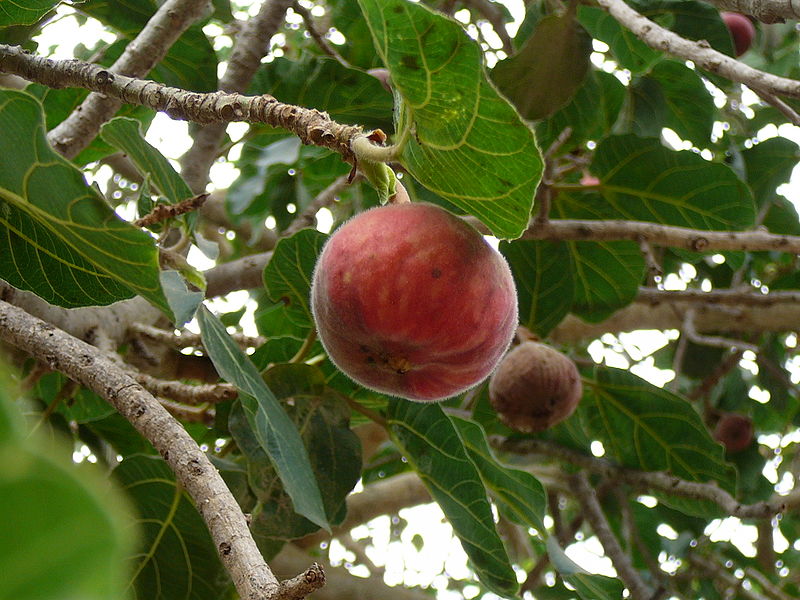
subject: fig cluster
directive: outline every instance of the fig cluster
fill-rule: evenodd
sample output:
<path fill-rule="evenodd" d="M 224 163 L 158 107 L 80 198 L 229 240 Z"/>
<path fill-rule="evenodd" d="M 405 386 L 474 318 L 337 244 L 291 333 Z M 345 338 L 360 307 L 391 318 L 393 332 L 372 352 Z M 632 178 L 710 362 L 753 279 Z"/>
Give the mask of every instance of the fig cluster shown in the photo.
<path fill-rule="evenodd" d="M 314 270 L 310 303 L 320 339 L 332 363 L 357 383 L 382 393 L 417 401 L 435 401 L 451 397 L 481 382 L 493 371 L 509 345 L 517 327 L 517 297 L 513 278 L 505 259 L 471 226 L 442 208 L 421 202 L 384 205 L 361 213 L 339 228 L 326 242 Z"/>
<path fill-rule="evenodd" d="M 489 399 L 500 420 L 510 428 L 526 433 L 536 433 L 552 427 L 569 417 L 574 411 L 582 396 L 582 385 L 578 369 L 571 359 L 551 347 L 539 342 L 527 341 L 510 351 L 500 363 L 489 384 Z"/>

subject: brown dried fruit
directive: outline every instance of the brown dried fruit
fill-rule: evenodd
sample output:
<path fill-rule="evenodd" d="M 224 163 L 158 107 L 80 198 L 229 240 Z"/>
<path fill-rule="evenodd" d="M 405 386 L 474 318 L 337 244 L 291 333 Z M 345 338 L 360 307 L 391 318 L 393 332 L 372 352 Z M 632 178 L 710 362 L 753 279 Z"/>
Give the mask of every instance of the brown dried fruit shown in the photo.
<path fill-rule="evenodd" d="M 492 377 L 489 387 L 490 400 L 501 421 L 511 428 L 524 433 L 532 433 L 545 430 L 564 420 L 572 414 L 582 397 L 582 385 L 579 372 L 573 361 L 553 348 L 538 342 L 529 341 L 521 344 L 506 355 Z"/>
<path fill-rule="evenodd" d="M 752 420 L 748 417 L 744 415 L 736 413 L 725 413 L 719 420 L 716 425 L 713 435 L 714 439 L 723 444 L 727 452 L 732 453 L 740 452 L 750 446 L 754 436 L 754 430 Z"/>

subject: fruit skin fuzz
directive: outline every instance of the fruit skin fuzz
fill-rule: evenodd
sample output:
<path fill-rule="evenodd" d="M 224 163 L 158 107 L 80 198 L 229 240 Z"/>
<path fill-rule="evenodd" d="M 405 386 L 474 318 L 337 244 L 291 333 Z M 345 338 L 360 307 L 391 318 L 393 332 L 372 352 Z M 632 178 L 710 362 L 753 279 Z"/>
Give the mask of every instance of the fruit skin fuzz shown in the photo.
<path fill-rule="evenodd" d="M 500 420 L 510 428 L 525 433 L 535 433 L 547 429 L 568 418 L 574 411 L 582 397 L 583 389 L 579 371 L 571 359 L 552 348 L 539 342 L 527 341 L 510 351 L 502 361 L 490 381 L 489 390 L 490 401 Z"/>
<path fill-rule="evenodd" d="M 333 364 L 356 382 L 375 391 L 415 401 L 436 401 L 451 397 L 476 385 L 492 372 L 509 345 L 517 327 L 517 297 L 512 275 L 504 258 L 488 244 L 476 230 L 443 208 L 424 203 L 405 203 L 378 207 L 359 214 L 337 230 L 326 243 L 315 267 L 311 291 L 311 306 L 320 339 Z"/>

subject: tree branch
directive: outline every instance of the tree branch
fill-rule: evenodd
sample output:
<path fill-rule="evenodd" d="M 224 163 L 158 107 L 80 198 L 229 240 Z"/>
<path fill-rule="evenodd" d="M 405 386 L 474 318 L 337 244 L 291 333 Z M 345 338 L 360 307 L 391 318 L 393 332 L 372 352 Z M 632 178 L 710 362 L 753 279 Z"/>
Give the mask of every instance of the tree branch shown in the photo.
<path fill-rule="evenodd" d="M 264 0 L 257 15 L 249 19 L 238 32 L 232 52 L 225 71 L 219 82 L 219 89 L 228 92 L 245 92 L 261 63 L 261 59 L 268 53 L 270 40 L 283 22 L 286 11 L 292 0 Z M 195 193 L 201 193 L 205 189 L 210 168 L 215 159 L 226 130 L 226 122 L 207 124 L 195 132 L 193 145 L 184 155 L 181 160 L 181 175 Z"/>
<path fill-rule="evenodd" d="M 107 71 L 121 76 L 144 77 L 162 59 L 172 45 L 189 26 L 203 15 L 208 7 L 208 0 L 168 0 L 163 3 L 134 40 L 128 44 L 120 57 Z M 100 93 L 94 93 L 89 95 L 73 113 L 48 133 L 48 139 L 57 151 L 68 158 L 73 158 L 95 138 L 99 131 L 101 125 L 111 119 L 121 106 L 120 99 Z M 21 73 L 15 73 L 33 82 L 35 80 Z"/>
<path fill-rule="evenodd" d="M 713 483 L 702 483 L 686 481 L 663 471 L 643 471 L 619 466 L 606 459 L 593 457 L 548 441 L 533 439 L 521 439 L 517 440 L 494 437 L 490 440 L 494 446 L 503 451 L 526 455 L 531 454 L 543 454 L 581 467 L 589 471 L 629 485 L 638 490 L 655 490 L 678 496 L 699 500 L 705 500 L 716 504 L 729 515 L 741 518 L 752 518 L 757 519 L 770 518 L 786 509 L 789 500 L 788 496 L 748 505 L 739 502 L 727 492 Z"/>
<path fill-rule="evenodd" d="M 170 416 L 154 397 L 126 373 L 120 365 L 96 348 L 28 314 L 21 309 L 0 300 L 0 338 L 43 361 L 51 368 L 59 371 L 103 397 L 139 431 L 159 452 L 176 475 L 178 481 L 190 495 L 208 527 L 223 563 L 230 574 L 241 597 L 246 600 L 284 600 L 303 597 L 296 590 L 310 591 L 307 582 L 279 583 L 262 557 L 251 535 L 245 518 L 236 501 L 215 468 L 182 426 Z M 325 583 L 323 578 L 317 578 L 315 585 Z"/>
<path fill-rule="evenodd" d="M 167 86 L 156 82 L 133 78 L 113 73 L 103 67 L 75 60 L 52 60 L 25 53 L 20 47 L 0 44 L 0 72 L 13 73 L 53 88 L 66 87 L 83 87 L 134 105 L 142 105 L 165 113 L 173 119 L 188 120 L 204 124 L 208 123 L 241 121 L 258 122 L 285 129 L 297 135 L 304 144 L 325 147 L 341 154 L 345 161 L 351 162 L 355 159 L 350 146 L 351 140 L 362 134 L 361 127 L 342 125 L 332 120 L 326 113 L 283 103 L 269 95 L 247 96 L 236 93 L 215 92 L 203 94 Z"/>
<path fill-rule="evenodd" d="M 800 81 L 779 77 L 753 68 L 711 48 L 706 40 L 694 41 L 687 40 L 650 20 L 633 9 L 621 0 L 598 0 L 598 3 L 626 28 L 632 32 L 647 45 L 660 52 L 665 52 L 686 60 L 694 61 L 698 67 L 726 78 L 732 81 L 744 84 L 755 90 L 763 91 L 773 95 L 783 95 L 800 99 Z"/>
<path fill-rule="evenodd" d="M 800 19 L 800 4 L 795 0 L 706 0 L 717 6 L 720 10 L 738 12 L 746 15 L 750 15 L 765 23 L 775 23 L 782 22 L 787 19 Z"/>
<path fill-rule="evenodd" d="M 574 494 L 582 508 L 583 514 L 602 545 L 606 554 L 614 566 L 620 579 L 624 582 L 629 591 L 631 598 L 635 600 L 648 600 L 653 597 L 653 592 L 644 582 L 634 568 L 629 557 L 625 554 L 614 535 L 598 501 L 595 490 L 590 484 L 585 473 L 581 472 L 572 477 Z"/>

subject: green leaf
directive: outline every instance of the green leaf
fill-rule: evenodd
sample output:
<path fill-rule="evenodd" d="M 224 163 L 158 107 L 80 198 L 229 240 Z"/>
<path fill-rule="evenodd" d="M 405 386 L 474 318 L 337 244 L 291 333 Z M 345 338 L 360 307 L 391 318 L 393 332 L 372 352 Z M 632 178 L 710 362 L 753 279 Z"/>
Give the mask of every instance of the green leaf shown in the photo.
<path fill-rule="evenodd" d="M 608 138 L 598 144 L 591 170 L 601 181 L 600 191 L 608 207 L 603 217 L 638 220 L 705 230 L 745 229 L 753 224 L 755 217 L 755 207 L 750 190 L 727 165 L 707 161 L 694 152 L 668 150 L 656 139 L 627 135 Z"/>
<path fill-rule="evenodd" d="M 4 27 L 18 25 L 31 25 L 35 23 L 58 5 L 61 0 L 2 0 L 0 3 L 0 27 Z"/>
<path fill-rule="evenodd" d="M 572 132 L 563 147 L 564 151 L 578 147 L 587 140 L 597 140 L 607 135 L 617 120 L 625 98 L 626 88 L 613 74 L 591 69 L 583 81 L 583 85 L 577 90 L 570 103 L 547 119 L 538 124 L 536 130 L 538 139 L 542 148 L 548 148 L 568 126 Z"/>
<path fill-rule="evenodd" d="M 512 107 L 487 80 L 483 70 L 481 50 L 465 33 L 459 25 L 421 5 L 401 0 L 358 0 L 373 36 L 376 49 L 388 69 L 399 101 L 397 121 L 399 134 L 409 133 L 399 160 L 422 185 L 482 220 L 498 238 L 518 238 L 527 226 L 535 190 L 541 176 L 542 162 L 533 133 Z"/>
<path fill-rule="evenodd" d="M 363 71 L 345 67 L 335 59 L 306 56 L 297 61 L 279 57 L 259 69 L 249 89 L 249 94 L 270 94 L 284 102 L 314 108 L 328 112 L 333 119 L 346 123 L 360 124 L 368 128 L 389 129 L 392 121 L 392 96 L 385 90 L 377 79 Z"/>
<path fill-rule="evenodd" d="M 480 475 L 470 458 L 453 423 L 437 403 L 421 404 L 393 398 L 389 404 L 387 417 L 393 439 L 417 472 L 433 497 L 439 504 L 452 526 L 483 585 L 502 597 L 517 596 L 518 584 L 503 544 L 495 528 L 492 513 Z"/>
<path fill-rule="evenodd" d="M 575 295 L 573 255 L 568 244 L 561 242 L 522 240 L 511 242 L 500 242 L 499 249 L 509 262 L 517 289 L 520 323 L 542 337 L 546 337 L 551 330 L 556 327 L 569 312 Z"/>
<path fill-rule="evenodd" d="M 250 424 L 261 446 L 272 460 L 286 490 L 293 502 L 296 511 L 321 527 L 329 529 L 328 523 L 319 488 L 310 463 L 308 454 L 296 427 L 247 356 L 230 337 L 221 322 L 203 306 L 197 314 L 203 343 L 215 367 L 222 378 L 233 384 L 244 394 L 240 399 Z"/>
<path fill-rule="evenodd" d="M 198 92 L 211 92 L 217 90 L 217 58 L 211 44 L 203 32 L 201 23 L 196 23 L 187 29 L 175 42 L 164 57 L 154 68 L 148 76 L 163 82 L 168 85 Z M 105 51 L 115 59 L 121 53 L 128 42 L 136 37 L 154 15 L 159 5 L 155 0 L 88 0 L 80 3 L 80 11 L 93 17 L 115 30 L 126 39 L 118 41 Z"/>
<path fill-rule="evenodd" d="M 188 496 L 176 482 L 173 473 L 159 456 L 134 455 L 122 461 L 113 472 L 132 500 L 138 513 L 138 524 L 142 532 L 139 551 L 131 557 L 132 574 L 129 580 L 135 591 L 135 598 L 159 600 L 185 598 L 217 600 L 228 585 L 227 576 L 206 525 Z"/>
<path fill-rule="evenodd" d="M 10 386 L 4 371 L 0 369 L 0 497 L 0 508 L 7 517 L 0 522 L 0 539 L 7 541 L 0 546 L 0 562 L 3 566 L 3 574 L 0 578 L 0 600 L 62 600 L 66 598 L 101 600 L 124 597 L 126 574 L 124 560 L 132 548 L 134 535 L 129 525 L 129 516 L 124 498 L 86 465 L 77 466 L 67 459 L 72 447 L 25 431 L 21 415 L 9 398 Z"/>
<path fill-rule="evenodd" d="M 281 239 L 275 247 L 272 257 L 265 267 L 263 276 L 268 295 L 273 302 L 282 302 L 286 309 L 286 317 L 297 326 L 308 327 L 314 324 L 309 304 L 309 297 L 314 267 L 322 247 L 328 236 L 314 229 L 303 229 L 291 237 Z"/>
<path fill-rule="evenodd" d="M 640 136 L 660 136 L 663 127 L 667 127 L 675 131 L 681 138 L 689 140 L 702 149 L 709 145 L 716 112 L 713 99 L 699 74 L 682 63 L 670 60 L 664 60 L 654 65 L 648 74 L 637 81 L 630 87 L 630 118 L 632 131 Z"/>
<path fill-rule="evenodd" d="M 515 106 L 523 118 L 530 120 L 538 120 L 553 113 L 569 101 L 581 85 L 589 66 L 589 56 L 591 52 L 591 40 L 575 20 L 575 12 L 573 8 L 560 15 L 552 14 L 539 21 L 534 32 L 516 54 L 496 64 L 491 73 L 491 78 L 498 88 Z"/>
<path fill-rule="evenodd" d="M 139 122 L 132 118 L 117 117 L 106 123 L 101 127 L 100 134 L 103 139 L 123 152 L 133 161 L 141 172 L 149 175 L 151 182 L 158 190 L 172 204 L 191 197 L 194 195 L 182 178 L 162 154 L 144 139 Z"/>
<path fill-rule="evenodd" d="M 176 326 L 180 326 L 192 319 L 198 307 L 202 302 L 205 294 L 201 291 L 190 291 L 187 286 L 185 281 L 181 274 L 173 270 L 166 270 L 161 272 L 161 283 L 169 305 L 171 310 L 174 315 L 174 322 Z"/>
<path fill-rule="evenodd" d="M 713 440 L 698 414 L 689 402 L 661 388 L 655 386 L 624 370 L 598 367 L 595 371 L 595 383 L 588 385 L 582 404 L 585 410 L 581 416 L 589 432 L 603 443 L 607 455 L 624 466 L 647 471 L 665 471 L 688 481 L 703 482 L 714 481 L 730 493 L 734 493 L 736 486 L 736 472 L 725 460 L 723 447 Z M 681 508 L 701 516 L 717 516 L 719 507 L 705 507 L 698 502 L 693 502 L 696 506 L 692 510 L 688 505 Z M 623 436 L 619 432 L 630 432 Z"/>
<path fill-rule="evenodd" d="M 345 499 L 358 481 L 361 474 L 361 444 L 358 438 L 349 428 L 351 410 L 343 398 L 326 387 L 323 373 L 316 367 L 304 364 L 280 364 L 268 369 L 264 378 L 279 400 L 292 400 L 286 408 L 298 429 L 309 454 L 312 466 L 319 485 L 329 522 L 335 525 L 343 520 L 346 512 Z M 316 531 L 319 527 L 293 511 L 290 499 L 279 482 L 274 468 L 258 442 L 241 406 L 235 405 L 229 418 L 230 430 L 239 448 L 247 458 L 248 479 L 253 492 L 260 502 L 260 506 L 252 512 L 254 516 L 251 528 L 258 542 L 295 539 Z"/>
<path fill-rule="evenodd" d="M 500 503 L 502 511 L 515 522 L 537 530 L 544 536 L 547 530 L 543 522 L 547 501 L 545 492 L 540 482 L 530 473 L 501 464 L 491 451 L 484 431 L 478 423 L 450 415 L 450 420 L 455 426 L 470 459 L 477 469 L 484 484 L 492 493 L 495 499 Z"/>
<path fill-rule="evenodd" d="M 567 582 L 575 589 L 583 600 L 617 600 L 623 596 L 624 585 L 617 579 L 601 575 L 589 573 L 572 561 L 560 547 L 555 537 L 551 536 L 547 541 L 547 551 L 553 565 Z"/>
<path fill-rule="evenodd" d="M 12 90 L 0 90 L 0 158 L 0 191 L 0 277 L 16 287 L 34 292 L 49 302 L 66 307 L 106 304 L 131 297 L 138 293 L 166 312 L 168 306 L 160 286 L 157 248 L 151 237 L 118 217 L 95 188 L 86 185 L 81 173 L 47 144 L 41 105 L 28 93 Z"/>
<path fill-rule="evenodd" d="M 662 57 L 661 53 L 652 49 L 642 42 L 629 30 L 620 25 L 615 18 L 599 7 L 581 5 L 578 9 L 579 21 L 593 38 L 604 42 L 609 46 L 614 58 L 621 66 L 635 73 L 639 73 L 645 71 Z"/>
<path fill-rule="evenodd" d="M 783 137 L 775 137 L 760 142 L 741 152 L 745 167 L 746 178 L 752 190 L 756 203 L 759 208 L 775 198 L 777 187 L 784 183 L 789 182 L 793 171 L 800 160 L 800 148 L 797 143 Z"/>

